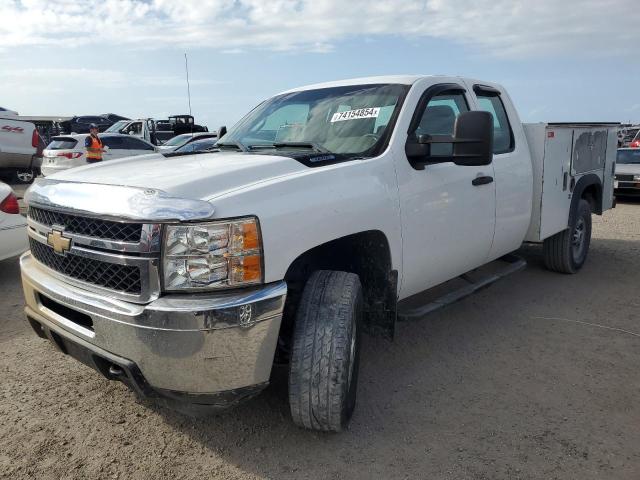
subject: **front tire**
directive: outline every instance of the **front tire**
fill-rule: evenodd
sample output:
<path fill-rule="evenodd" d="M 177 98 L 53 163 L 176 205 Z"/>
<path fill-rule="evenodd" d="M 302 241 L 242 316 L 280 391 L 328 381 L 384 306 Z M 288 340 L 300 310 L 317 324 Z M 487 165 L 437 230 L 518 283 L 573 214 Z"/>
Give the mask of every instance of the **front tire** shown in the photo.
<path fill-rule="evenodd" d="M 584 199 L 580 199 L 575 210 L 571 216 L 571 220 L 569 228 L 549 238 L 544 240 L 543 246 L 544 262 L 547 269 L 557 272 L 571 274 L 575 273 L 582 268 L 586 260 L 590 244 L 592 227 L 591 210 L 589 202 Z"/>
<path fill-rule="evenodd" d="M 289 402 L 293 420 L 297 425 L 314 430 L 339 432 L 346 427 L 355 408 L 359 360 L 360 335 L 363 311 L 363 299 L 361 283 L 357 274 L 338 271 L 316 271 L 311 276 L 305 286 L 297 312 L 290 363 L 289 382 Z"/>

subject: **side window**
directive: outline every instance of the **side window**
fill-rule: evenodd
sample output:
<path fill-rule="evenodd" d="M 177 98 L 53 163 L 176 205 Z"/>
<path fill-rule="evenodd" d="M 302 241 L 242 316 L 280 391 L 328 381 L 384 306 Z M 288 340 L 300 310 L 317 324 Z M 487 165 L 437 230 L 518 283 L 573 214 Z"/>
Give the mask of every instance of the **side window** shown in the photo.
<path fill-rule="evenodd" d="M 154 150 L 151 146 L 144 142 L 134 137 L 128 138 L 123 138 L 124 148 L 131 150 Z"/>
<path fill-rule="evenodd" d="M 504 105 L 499 95 L 492 93 L 485 93 L 482 91 L 476 91 L 477 95 L 479 108 L 492 114 L 494 122 L 494 154 L 499 154 L 513 151 L 514 147 L 514 139 L 512 131 Z"/>
<path fill-rule="evenodd" d="M 470 111 L 463 92 L 445 92 L 430 99 L 415 131 L 416 136 L 423 135 L 452 135 L 456 118 L 460 113 Z M 453 154 L 453 144 L 433 144 L 431 147 L 431 154 L 445 156 Z"/>
<path fill-rule="evenodd" d="M 141 134 L 142 124 L 141 122 L 135 122 L 133 123 L 132 123 L 125 129 L 123 133 L 130 134 L 139 135 Z"/>
<path fill-rule="evenodd" d="M 196 146 L 196 142 L 192 142 L 190 143 L 185 145 L 177 149 L 177 151 L 184 153 L 185 152 L 192 152 L 194 151 Z"/>
<path fill-rule="evenodd" d="M 104 145 L 109 147 L 109 149 L 124 149 L 125 147 L 123 141 L 123 137 L 107 137 L 102 139 Z"/>

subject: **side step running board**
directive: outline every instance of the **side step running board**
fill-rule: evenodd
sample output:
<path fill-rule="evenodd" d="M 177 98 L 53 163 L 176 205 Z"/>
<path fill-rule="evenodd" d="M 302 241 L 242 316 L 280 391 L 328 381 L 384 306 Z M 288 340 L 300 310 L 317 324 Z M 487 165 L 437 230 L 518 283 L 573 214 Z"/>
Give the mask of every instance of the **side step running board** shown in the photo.
<path fill-rule="evenodd" d="M 398 313 L 398 319 L 402 321 L 417 320 L 428 314 L 460 300 L 474 293 L 479 290 L 488 286 L 506 276 L 519 271 L 525 268 L 527 264 L 523 258 L 513 254 L 509 254 L 504 256 L 492 263 L 506 263 L 498 271 L 478 278 L 473 279 L 473 274 L 476 270 L 464 274 L 457 278 L 464 280 L 466 284 L 459 288 L 443 295 L 422 305 L 412 308 L 404 309 L 400 306 Z"/>

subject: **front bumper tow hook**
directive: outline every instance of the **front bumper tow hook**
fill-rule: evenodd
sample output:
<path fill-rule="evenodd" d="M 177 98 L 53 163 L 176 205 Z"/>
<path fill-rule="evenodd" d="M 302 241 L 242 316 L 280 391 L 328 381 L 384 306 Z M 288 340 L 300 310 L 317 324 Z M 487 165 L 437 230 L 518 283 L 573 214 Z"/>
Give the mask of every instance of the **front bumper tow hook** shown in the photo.
<path fill-rule="evenodd" d="M 123 369 L 116 365 L 111 365 L 109 368 L 109 375 L 116 378 L 120 378 L 125 375 L 125 373 Z"/>

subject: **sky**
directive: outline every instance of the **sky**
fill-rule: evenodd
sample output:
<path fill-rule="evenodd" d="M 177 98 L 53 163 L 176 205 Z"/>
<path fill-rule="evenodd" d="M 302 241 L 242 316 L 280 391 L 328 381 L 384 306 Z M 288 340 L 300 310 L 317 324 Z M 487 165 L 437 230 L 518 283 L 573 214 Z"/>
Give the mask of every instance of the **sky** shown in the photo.
<path fill-rule="evenodd" d="M 134 118 L 188 113 L 184 54 L 188 55 L 192 112 L 197 122 L 215 129 L 222 125 L 230 126 L 261 101 L 288 88 L 325 81 L 384 74 L 445 74 L 467 76 L 500 83 L 509 90 L 523 121 L 640 121 L 640 6 L 637 0 L 420 0 L 57 0 L 0 0 L 0 105 L 26 115 L 87 115 L 111 112 Z"/>

